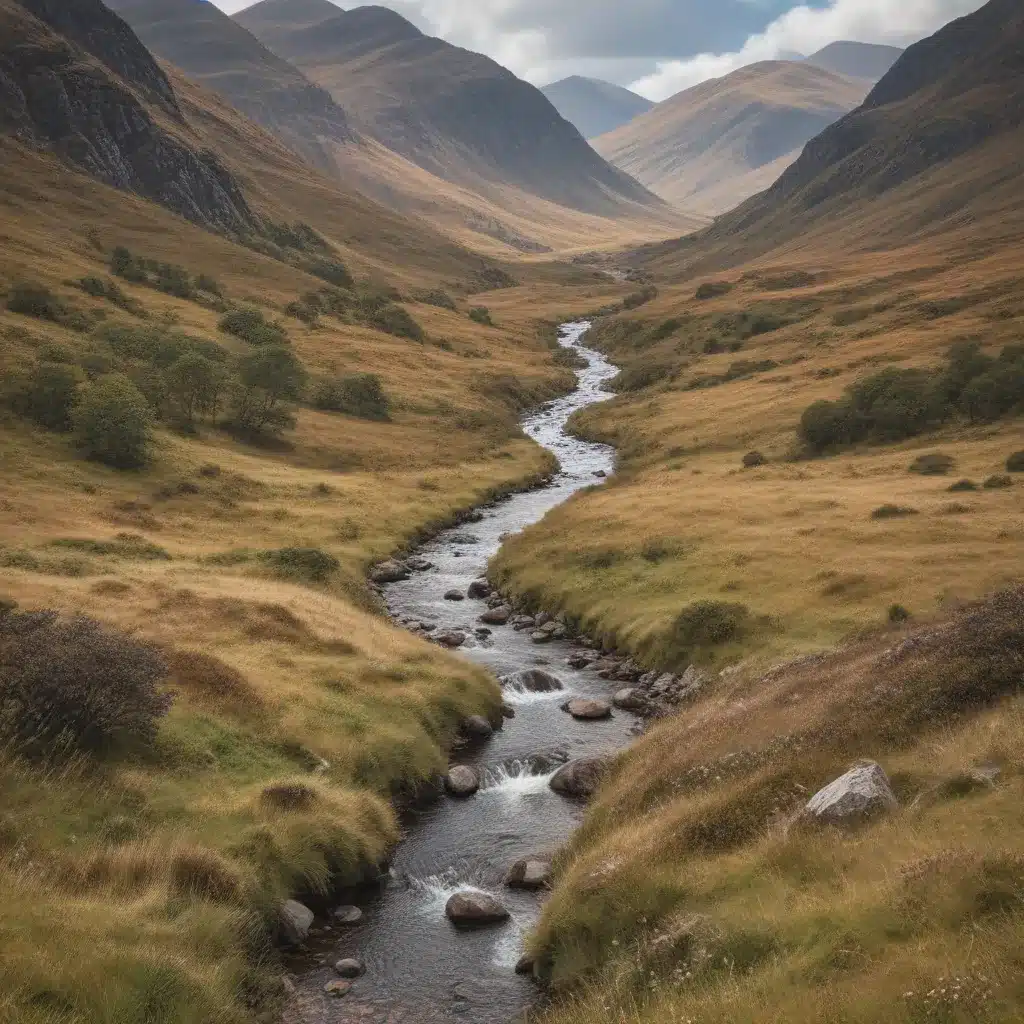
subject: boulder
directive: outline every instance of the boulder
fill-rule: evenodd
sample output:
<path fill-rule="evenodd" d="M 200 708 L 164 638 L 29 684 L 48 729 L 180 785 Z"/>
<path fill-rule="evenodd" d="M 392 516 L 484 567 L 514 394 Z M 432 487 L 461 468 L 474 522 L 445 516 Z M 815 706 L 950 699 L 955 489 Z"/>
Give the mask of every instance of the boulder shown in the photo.
<path fill-rule="evenodd" d="M 804 811 L 806 817 L 825 823 L 841 823 L 855 822 L 898 806 L 898 802 L 883 769 L 876 762 L 864 762 L 832 782 L 817 793 L 808 801 Z"/>
<path fill-rule="evenodd" d="M 489 583 L 485 580 L 475 580 L 469 584 L 468 592 L 468 596 L 473 599 L 486 599 L 491 595 L 492 589 Z"/>
<path fill-rule="evenodd" d="M 399 582 L 409 578 L 410 572 L 406 565 L 396 560 L 387 560 L 377 565 L 370 570 L 370 578 L 374 583 L 385 584 Z"/>
<path fill-rule="evenodd" d="M 556 772 L 550 781 L 549 786 L 553 791 L 562 795 L 579 798 L 589 798 L 597 789 L 610 764 L 610 759 L 603 757 L 585 757 L 571 761 Z"/>
<path fill-rule="evenodd" d="M 434 564 L 425 558 L 420 556 L 415 556 L 406 560 L 405 565 L 411 570 L 418 572 L 425 572 L 433 568 Z"/>
<path fill-rule="evenodd" d="M 433 639 L 441 645 L 450 649 L 454 649 L 463 646 L 467 639 L 467 635 L 456 630 L 439 633 Z"/>
<path fill-rule="evenodd" d="M 503 702 L 501 706 L 501 714 L 504 719 L 512 719 L 516 717 L 516 711 L 513 706 L 505 702 Z"/>
<path fill-rule="evenodd" d="M 605 719 L 611 716 L 611 705 L 605 701 L 593 699 L 580 699 L 569 700 L 563 707 L 573 718 L 580 720 L 596 720 Z"/>
<path fill-rule="evenodd" d="M 496 898 L 486 893 L 469 890 L 454 893 L 447 902 L 445 912 L 448 919 L 459 928 L 478 927 L 502 923 L 510 918 L 510 913 Z"/>
<path fill-rule="evenodd" d="M 541 630 L 537 630 L 531 633 L 530 640 L 536 644 L 544 644 L 553 640 L 554 638 L 551 633 Z"/>
<path fill-rule="evenodd" d="M 448 793 L 456 797 L 470 797 L 478 791 L 480 783 L 477 773 L 471 768 L 467 766 L 454 766 L 448 773 L 445 779 L 445 787 Z"/>
<path fill-rule="evenodd" d="M 490 722 L 482 716 L 477 715 L 467 717 L 462 724 L 462 730 L 464 735 L 469 739 L 482 741 L 488 739 L 493 735 L 494 729 Z"/>
<path fill-rule="evenodd" d="M 363 917 L 363 913 L 361 909 L 355 906 L 349 905 L 343 905 L 334 910 L 332 916 L 337 925 L 348 926 L 353 926 L 361 923 Z"/>
<path fill-rule="evenodd" d="M 676 682 L 676 695 L 679 700 L 689 699 L 697 695 L 708 682 L 708 676 L 692 664 Z"/>
<path fill-rule="evenodd" d="M 544 627 L 553 621 L 553 617 L 547 612 L 541 611 L 535 617 L 535 624 L 539 629 Z"/>
<path fill-rule="evenodd" d="M 515 862 L 508 871 L 505 878 L 505 884 L 511 888 L 530 890 L 536 890 L 546 887 L 550 882 L 552 875 L 552 864 L 550 858 L 539 856 L 537 857 L 525 857 Z"/>
<path fill-rule="evenodd" d="M 517 962 L 514 970 L 517 975 L 532 975 L 534 971 L 535 960 L 530 954 L 524 954 Z"/>
<path fill-rule="evenodd" d="M 486 610 L 479 618 L 479 621 L 489 625 L 495 625 L 502 626 L 508 623 L 513 613 L 511 607 L 507 605 L 499 605 L 498 607 Z"/>
<path fill-rule="evenodd" d="M 287 941 L 294 945 L 302 944 L 308 936 L 314 919 L 314 913 L 303 904 L 292 899 L 283 902 L 279 909 L 279 916 L 282 934 Z"/>
<path fill-rule="evenodd" d="M 596 656 L 593 652 L 582 651 L 574 652 L 567 660 L 567 664 L 570 668 L 578 670 L 586 668 L 596 660 Z"/>
<path fill-rule="evenodd" d="M 465 596 L 461 591 L 454 589 L 446 591 L 444 596 L 444 600 L 458 602 L 465 600 Z"/>
<path fill-rule="evenodd" d="M 563 684 L 558 677 L 541 669 L 534 668 L 520 671 L 501 678 L 501 683 L 511 689 L 542 693 L 559 691 L 563 689 Z"/>
<path fill-rule="evenodd" d="M 366 967 L 364 962 L 359 958 L 342 958 L 334 964 L 334 970 L 341 978 L 350 979 L 354 979 L 359 977 L 365 973 Z"/>
<path fill-rule="evenodd" d="M 334 980 L 326 984 L 323 989 L 324 993 L 327 995 L 338 998 L 348 995 L 352 988 L 352 982 L 347 980 Z"/>
<path fill-rule="evenodd" d="M 631 687 L 620 689 L 614 696 L 612 702 L 615 707 L 627 711 L 640 711 L 644 710 L 648 707 L 648 703 L 643 694 L 639 689 Z"/>

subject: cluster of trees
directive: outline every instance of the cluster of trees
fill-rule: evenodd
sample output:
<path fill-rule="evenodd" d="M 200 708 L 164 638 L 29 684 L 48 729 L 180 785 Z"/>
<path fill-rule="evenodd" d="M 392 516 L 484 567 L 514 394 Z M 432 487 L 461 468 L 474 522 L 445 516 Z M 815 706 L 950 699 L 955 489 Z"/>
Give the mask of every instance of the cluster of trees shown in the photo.
<path fill-rule="evenodd" d="M 202 295 L 212 296 L 218 299 L 222 298 L 223 292 L 220 283 L 210 275 L 204 274 L 193 275 L 183 266 L 138 256 L 125 247 L 119 245 L 111 254 L 109 264 L 111 273 L 129 282 L 148 286 L 165 293 L 183 299 L 194 299 Z"/>
<path fill-rule="evenodd" d="M 973 424 L 986 423 L 1024 412 L 1024 344 L 1007 345 L 996 357 L 984 352 L 979 342 L 960 342 L 950 348 L 946 365 L 937 370 L 888 368 L 851 385 L 842 399 L 815 402 L 804 411 L 797 431 L 802 441 L 816 453 L 863 441 L 901 441 L 933 429 L 958 416 Z"/>
<path fill-rule="evenodd" d="M 421 342 L 426 336 L 422 327 L 405 308 L 397 304 L 403 297 L 393 288 L 365 288 L 354 290 L 341 287 L 329 287 L 305 293 L 285 307 L 286 314 L 314 327 L 323 315 L 333 315 L 349 322 L 360 323 L 385 333 Z"/>

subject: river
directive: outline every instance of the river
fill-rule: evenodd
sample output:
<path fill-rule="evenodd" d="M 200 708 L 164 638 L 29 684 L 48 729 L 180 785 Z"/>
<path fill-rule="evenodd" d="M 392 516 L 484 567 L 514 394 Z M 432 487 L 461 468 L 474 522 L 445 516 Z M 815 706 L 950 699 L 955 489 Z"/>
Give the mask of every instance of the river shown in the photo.
<path fill-rule="evenodd" d="M 527 933 L 537 918 L 544 896 L 505 888 L 504 873 L 519 857 L 556 851 L 579 825 L 584 807 L 551 791 L 547 784 L 555 768 L 569 759 L 619 750 L 629 742 L 635 717 L 620 710 L 605 721 L 578 722 L 559 708 L 569 697 L 609 697 L 616 686 L 588 670 L 570 670 L 565 662 L 574 648 L 569 640 L 534 645 L 529 632 L 494 626 L 490 637 L 475 636 L 483 600 L 445 601 L 448 590 L 466 591 L 472 581 L 484 575 L 504 536 L 523 529 L 614 468 L 613 449 L 569 436 L 564 427 L 575 410 L 610 398 L 603 385 L 618 372 L 601 354 L 582 345 L 589 323 L 564 324 L 558 341 L 586 358 L 576 390 L 524 418 L 524 432 L 557 455 L 561 469 L 550 484 L 481 509 L 483 520 L 441 533 L 419 551 L 435 568 L 385 588 L 387 605 L 395 620 L 433 622 L 438 630 L 461 629 L 472 637 L 458 653 L 503 676 L 529 667 L 544 667 L 564 681 L 564 691 L 544 694 L 504 691 L 517 714 L 483 746 L 454 755 L 452 763 L 469 764 L 482 773 L 482 789 L 468 800 L 443 799 L 412 816 L 384 887 L 362 903 L 363 921 L 357 927 L 332 931 L 321 954 L 326 962 L 307 969 L 300 979 L 304 1022 L 403 1024 L 510 1024 L 537 998 L 532 982 L 513 973 Z M 469 887 L 495 894 L 513 914 L 508 924 L 473 931 L 456 930 L 444 916 L 449 895 Z M 330 964 L 347 955 L 363 958 L 367 968 L 347 997 L 337 999 L 321 994 L 324 985 L 336 977 Z"/>

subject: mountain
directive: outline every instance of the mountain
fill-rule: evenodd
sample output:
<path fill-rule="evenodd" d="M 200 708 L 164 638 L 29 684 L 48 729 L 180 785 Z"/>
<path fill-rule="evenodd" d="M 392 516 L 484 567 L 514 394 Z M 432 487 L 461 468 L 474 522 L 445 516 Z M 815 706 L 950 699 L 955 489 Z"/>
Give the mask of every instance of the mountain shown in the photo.
<path fill-rule="evenodd" d="M 108 0 L 108 5 L 120 14 L 152 52 L 179 67 L 195 80 L 220 94 L 241 112 L 273 133 L 308 161 L 323 170 L 333 170 L 333 157 L 329 144 L 351 141 L 352 133 L 345 114 L 326 90 L 313 84 L 299 70 L 267 49 L 261 42 L 211 3 L 190 0 Z"/>
<path fill-rule="evenodd" d="M 564 118 L 574 125 L 585 138 L 591 139 L 612 131 L 655 106 L 653 102 L 623 87 L 597 79 L 580 76 L 571 76 L 540 89 Z"/>
<path fill-rule="evenodd" d="M 751 195 L 769 186 L 798 155 L 804 143 L 861 102 L 870 85 L 826 71 L 808 63 L 772 61 L 757 63 L 679 93 L 618 129 L 593 141 L 595 148 L 606 158 L 679 207 L 710 215 L 721 213 Z"/>
<path fill-rule="evenodd" d="M 222 231 L 246 233 L 257 224 L 237 181 L 213 152 L 190 139 L 178 101 L 167 76 L 124 21 L 98 0 L 79 0 L 71 5 L 58 0 L 0 0 L 0 133 L 49 151 L 103 182 L 154 201 L 200 225 Z"/>
<path fill-rule="evenodd" d="M 378 6 L 343 11 L 326 0 L 265 0 L 235 15 L 235 20 L 281 57 L 293 63 L 332 94 L 360 130 L 419 167 L 444 180 L 485 193 L 510 185 L 557 204 L 589 213 L 616 214 L 631 206 L 658 207 L 659 200 L 626 174 L 603 161 L 539 91 L 490 59 L 426 35 L 395 12 Z"/>
<path fill-rule="evenodd" d="M 806 58 L 807 62 L 825 70 L 850 77 L 867 79 L 875 83 L 891 68 L 904 51 L 898 47 L 849 41 L 838 41 L 827 46 Z"/>

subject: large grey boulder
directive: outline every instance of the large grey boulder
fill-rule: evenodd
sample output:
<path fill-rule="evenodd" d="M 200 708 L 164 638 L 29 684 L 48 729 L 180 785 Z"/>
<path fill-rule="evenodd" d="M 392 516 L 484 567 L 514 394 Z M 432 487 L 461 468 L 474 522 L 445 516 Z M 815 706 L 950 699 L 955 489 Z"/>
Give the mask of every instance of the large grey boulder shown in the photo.
<path fill-rule="evenodd" d="M 469 584 L 468 593 L 468 597 L 475 599 L 486 599 L 491 595 L 492 589 L 489 583 L 485 580 L 475 580 Z"/>
<path fill-rule="evenodd" d="M 541 669 L 534 668 L 519 671 L 503 677 L 499 680 L 509 689 L 542 693 L 559 691 L 563 689 L 563 684 L 558 677 Z"/>
<path fill-rule="evenodd" d="M 876 762 L 864 762 L 832 782 L 817 793 L 808 801 L 804 813 L 805 817 L 824 823 L 844 823 L 855 822 L 897 807 L 898 802 L 884 771 Z"/>
<path fill-rule="evenodd" d="M 469 890 L 454 893 L 446 903 L 445 913 L 449 920 L 458 927 L 469 928 L 503 923 L 511 917 L 510 913 L 496 898 L 486 893 Z"/>
<path fill-rule="evenodd" d="M 445 779 L 445 788 L 452 796 L 465 798 L 473 795 L 478 791 L 480 784 L 478 775 L 473 769 L 467 766 L 454 766 L 448 773 Z"/>
<path fill-rule="evenodd" d="M 482 741 L 488 739 L 493 735 L 494 729 L 490 722 L 482 716 L 478 715 L 473 715 L 465 719 L 462 725 L 463 734 L 469 739 Z"/>
<path fill-rule="evenodd" d="M 467 638 L 466 634 L 456 630 L 454 630 L 435 635 L 433 639 L 439 644 L 450 649 L 454 649 L 463 646 L 466 642 Z"/>
<path fill-rule="evenodd" d="M 485 624 L 502 626 L 508 623 L 513 613 L 512 608 L 508 605 L 500 605 L 494 608 L 489 609 L 480 615 L 479 620 Z"/>
<path fill-rule="evenodd" d="M 614 696 L 612 702 L 616 708 L 629 711 L 641 711 L 646 709 L 649 705 L 642 692 L 636 688 L 629 687 L 619 690 Z"/>
<path fill-rule="evenodd" d="M 588 721 L 610 718 L 612 712 L 611 705 L 605 701 L 593 699 L 580 699 L 569 700 L 563 707 L 574 719 Z"/>
<path fill-rule="evenodd" d="M 546 887 L 550 882 L 552 875 L 552 864 L 550 858 L 542 856 L 532 856 L 520 859 L 511 866 L 506 875 L 505 882 L 508 887 L 529 890 L 536 890 Z"/>
<path fill-rule="evenodd" d="M 557 771 L 548 784 L 552 790 L 562 795 L 579 798 L 589 798 L 597 789 L 610 764 L 610 758 L 597 756 L 580 758 L 570 762 Z"/>
<path fill-rule="evenodd" d="M 385 584 L 398 582 L 406 580 L 410 576 L 409 569 L 404 564 L 395 560 L 387 560 L 372 568 L 369 575 L 372 581 L 379 584 Z"/>
<path fill-rule="evenodd" d="M 314 920 L 314 913 L 303 904 L 292 899 L 283 902 L 279 909 L 279 917 L 282 934 L 289 943 L 296 945 L 301 944 L 308 936 Z"/>

